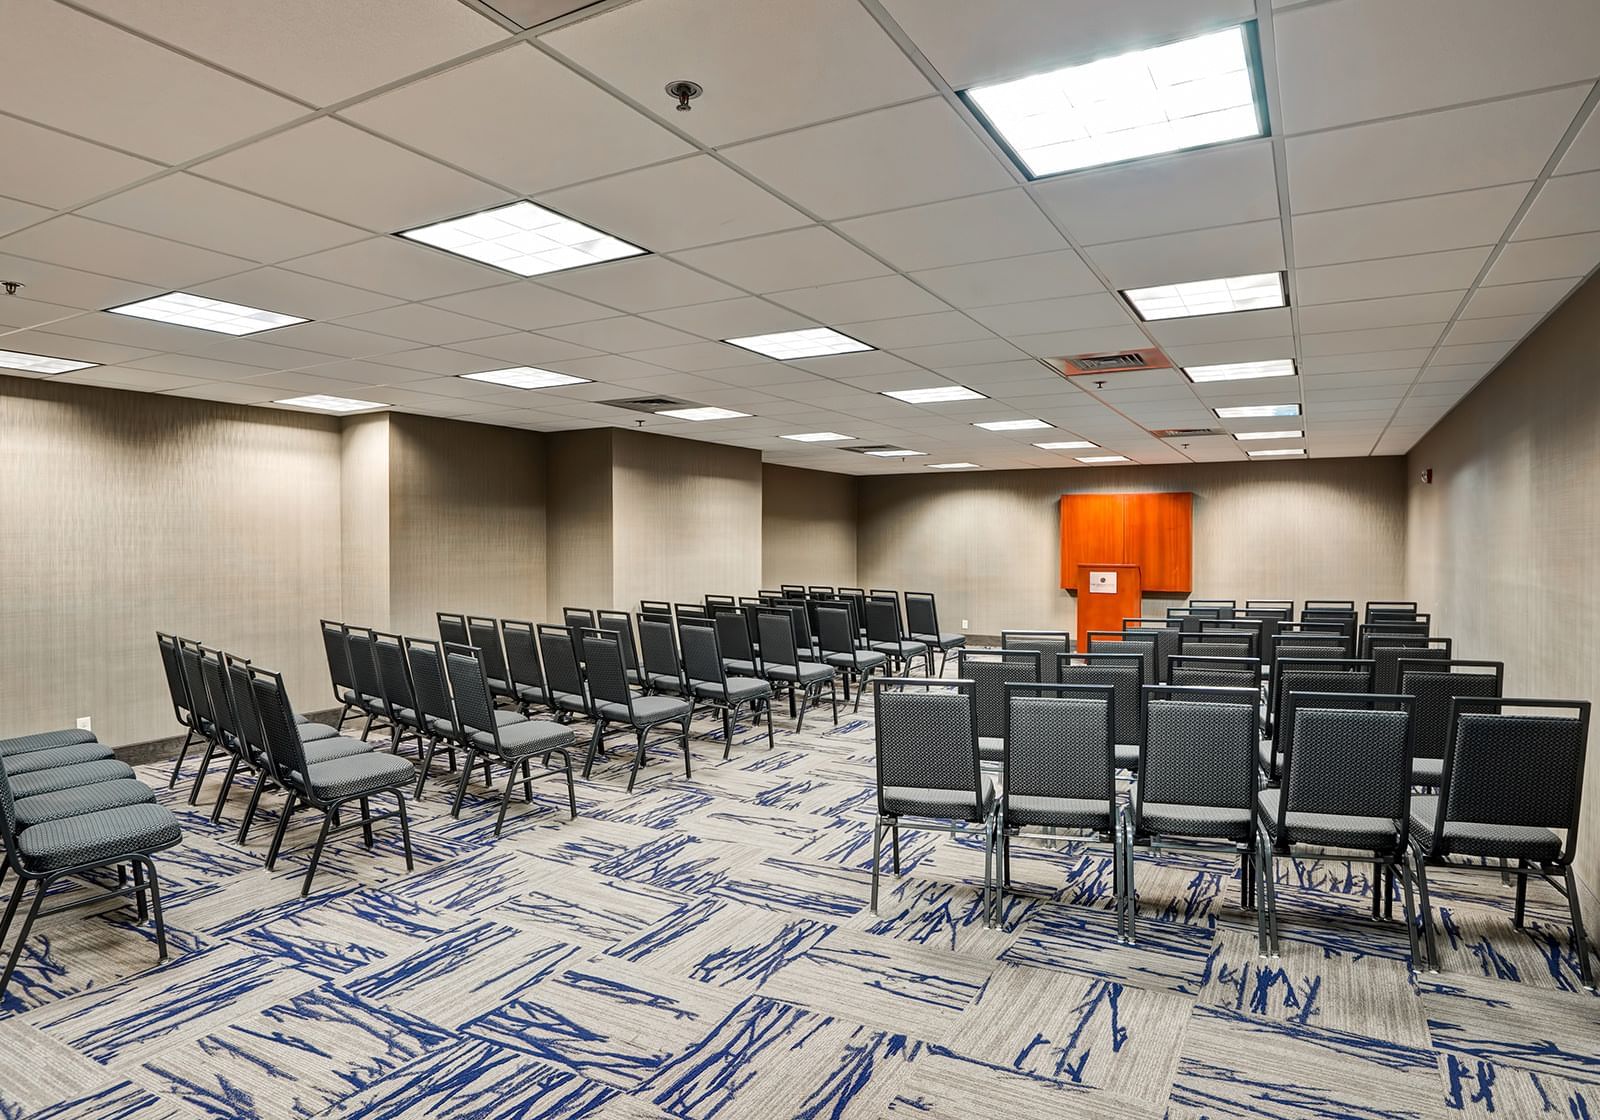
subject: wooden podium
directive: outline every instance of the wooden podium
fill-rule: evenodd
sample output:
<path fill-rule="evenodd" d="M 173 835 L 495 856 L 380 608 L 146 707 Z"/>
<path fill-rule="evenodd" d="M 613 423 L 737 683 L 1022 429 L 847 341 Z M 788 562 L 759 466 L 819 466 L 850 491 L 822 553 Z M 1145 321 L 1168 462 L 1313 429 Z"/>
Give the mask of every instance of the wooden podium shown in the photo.
<path fill-rule="evenodd" d="M 1124 618 L 1139 617 L 1142 612 L 1141 566 L 1136 564 L 1107 563 L 1103 564 L 1078 563 L 1074 588 L 1077 603 L 1076 636 L 1076 650 L 1086 649 L 1086 634 L 1090 631 L 1122 631 Z"/>

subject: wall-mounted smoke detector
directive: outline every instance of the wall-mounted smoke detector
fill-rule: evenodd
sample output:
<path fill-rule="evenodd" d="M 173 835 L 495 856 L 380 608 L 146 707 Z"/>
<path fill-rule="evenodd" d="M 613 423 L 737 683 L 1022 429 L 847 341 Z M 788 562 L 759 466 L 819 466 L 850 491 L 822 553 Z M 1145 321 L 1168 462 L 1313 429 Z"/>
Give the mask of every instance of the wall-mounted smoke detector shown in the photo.
<path fill-rule="evenodd" d="M 1145 348 L 1132 350 L 1071 355 L 1059 359 L 1059 372 L 1068 377 L 1090 374 L 1100 374 L 1144 370 L 1172 368 L 1172 363 L 1162 351 L 1156 348 Z"/>

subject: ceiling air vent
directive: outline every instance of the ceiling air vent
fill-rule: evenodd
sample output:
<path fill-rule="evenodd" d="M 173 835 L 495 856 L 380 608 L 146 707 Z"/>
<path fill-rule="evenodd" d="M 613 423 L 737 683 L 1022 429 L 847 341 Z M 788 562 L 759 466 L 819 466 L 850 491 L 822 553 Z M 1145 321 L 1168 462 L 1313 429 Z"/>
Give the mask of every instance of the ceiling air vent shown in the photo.
<path fill-rule="evenodd" d="M 1171 362 L 1163 352 L 1155 348 L 1146 348 L 1124 351 L 1091 353 L 1066 356 L 1060 359 L 1060 371 L 1064 376 L 1171 368 Z"/>
<path fill-rule="evenodd" d="M 874 452 L 902 450 L 894 445 L 862 445 L 860 446 L 854 446 L 844 449 L 855 452 L 866 454 Z"/>
<path fill-rule="evenodd" d="M 1226 435 L 1227 433 L 1221 429 L 1207 428 L 1185 429 L 1172 429 L 1154 430 L 1150 433 L 1159 439 L 1185 439 Z"/>
<path fill-rule="evenodd" d="M 599 402 L 615 407 L 652 414 L 668 409 L 691 407 L 690 403 L 673 398 L 657 397 L 645 397 L 614 400 Z"/>

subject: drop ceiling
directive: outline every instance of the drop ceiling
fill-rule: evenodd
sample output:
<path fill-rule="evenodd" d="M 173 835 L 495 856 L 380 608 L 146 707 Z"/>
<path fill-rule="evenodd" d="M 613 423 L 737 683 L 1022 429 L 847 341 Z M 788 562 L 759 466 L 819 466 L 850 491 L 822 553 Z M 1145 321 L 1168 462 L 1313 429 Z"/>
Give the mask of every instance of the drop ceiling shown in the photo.
<path fill-rule="evenodd" d="M 1084 440 L 1138 463 L 1239 460 L 1262 443 L 1222 435 L 1163 442 L 1156 429 L 1284 430 L 1282 419 L 1219 420 L 1217 407 L 1296 403 L 1312 458 L 1405 452 L 1600 263 L 1600 8 L 1590 0 L 1545 0 L 1532 9 L 1495 0 L 1154 0 L 1136 5 L 1084 0 L 653 0 L 582 5 L 424 0 L 210 0 L 38 0 L 7 6 L 0 58 L 8 92 L 0 116 L 0 277 L 26 286 L 0 301 L 0 349 L 97 364 L 52 380 L 264 406 L 293 395 L 354 397 L 409 412 L 547 431 L 634 424 L 639 415 L 602 402 L 655 395 L 750 415 L 729 421 L 648 420 L 649 430 L 759 449 L 768 461 L 858 474 L 918 472 L 951 461 L 988 469 L 1077 465 L 1081 450 L 1040 451 L 1033 443 Z M 1030 182 L 954 92 L 1250 21 L 1257 23 L 1269 136 Z M 394 235 L 524 198 L 648 250 L 650 254 L 525 280 Z M 1288 307 L 1145 323 L 1130 313 L 1121 289 L 1283 270 Z M 175 289 L 311 320 L 239 339 L 105 311 Z M 1135 370 L 1064 379 L 1052 367 L 1064 354 L 1157 347 L 1180 366 L 1296 359 L 1299 377 L 1193 385 L 1177 370 Z M 876 350 L 778 362 L 719 340 L 827 326 Z M 525 365 L 589 381 L 527 392 L 459 376 Z M 895 461 L 782 437 L 814 431 L 927 453 Z M 967 385 L 989 399 L 917 406 L 881 394 L 938 385 Z M 685 113 L 663 87 L 682 78 L 705 88 Z M 982 430 L 977 422 L 1040 419 L 1054 429 Z"/>

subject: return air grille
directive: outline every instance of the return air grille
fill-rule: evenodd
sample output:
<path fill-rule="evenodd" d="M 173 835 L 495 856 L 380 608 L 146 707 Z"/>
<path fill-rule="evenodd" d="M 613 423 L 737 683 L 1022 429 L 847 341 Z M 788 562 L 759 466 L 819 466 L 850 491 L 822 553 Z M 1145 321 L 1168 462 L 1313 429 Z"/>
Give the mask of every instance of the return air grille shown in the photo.
<path fill-rule="evenodd" d="M 1184 439 L 1227 435 L 1222 429 L 1206 428 L 1196 429 L 1172 429 L 1154 430 L 1150 433 L 1159 439 Z"/>
<path fill-rule="evenodd" d="M 1066 376 L 1095 373 L 1108 373 L 1171 368 L 1171 362 L 1163 352 L 1155 347 L 1123 351 L 1090 353 L 1063 356 L 1060 360 L 1062 373 Z"/>
<path fill-rule="evenodd" d="M 693 403 L 672 398 L 658 397 L 647 397 L 612 400 L 600 402 L 615 407 L 652 414 L 668 409 L 694 407 Z"/>

